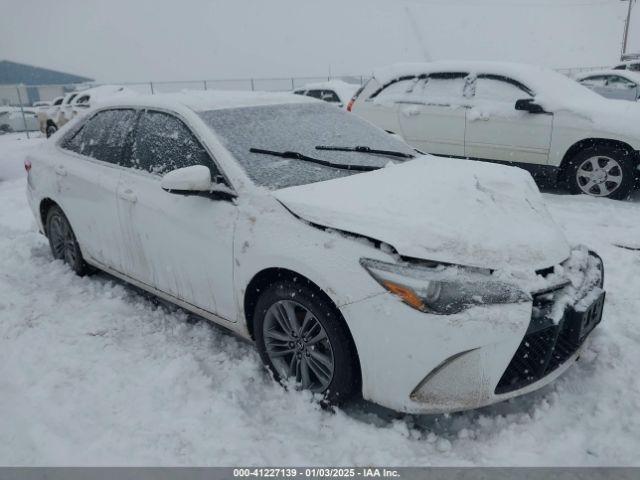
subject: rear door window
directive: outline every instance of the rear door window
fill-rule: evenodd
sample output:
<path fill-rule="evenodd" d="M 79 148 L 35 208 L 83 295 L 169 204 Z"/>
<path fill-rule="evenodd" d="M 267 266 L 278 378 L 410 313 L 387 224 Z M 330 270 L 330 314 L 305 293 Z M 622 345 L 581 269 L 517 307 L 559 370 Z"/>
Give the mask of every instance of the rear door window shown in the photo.
<path fill-rule="evenodd" d="M 607 80 L 607 76 L 593 76 L 585 78 L 580 81 L 581 84 L 590 88 L 601 88 L 606 86 Z"/>
<path fill-rule="evenodd" d="M 106 162 L 121 165 L 125 164 L 124 156 L 126 144 L 133 130 L 136 116 L 135 109 L 113 109 L 101 111 L 90 118 L 79 130 L 75 130 L 68 139 L 63 140 L 62 148 Z"/>
<path fill-rule="evenodd" d="M 465 86 L 467 83 L 466 78 L 469 74 L 456 72 L 450 73 L 446 72 L 432 74 L 414 89 L 416 96 L 422 98 L 424 102 L 428 104 L 445 105 L 458 105 L 463 103 Z"/>
<path fill-rule="evenodd" d="M 418 77 L 411 77 L 409 78 L 405 78 L 388 84 L 380 91 L 373 94 L 371 98 L 375 99 L 376 102 L 384 103 L 385 102 L 402 102 L 411 101 L 413 90 L 418 81 Z"/>
<path fill-rule="evenodd" d="M 636 87 L 635 83 L 623 77 L 617 75 L 613 75 L 608 78 L 607 87 L 611 89 L 626 90 L 632 89 Z"/>
<path fill-rule="evenodd" d="M 210 168 L 212 177 L 218 175 L 219 173 L 207 152 L 188 127 L 177 117 L 165 112 L 147 110 L 141 114 L 132 145 L 130 161 L 133 168 L 144 170 L 154 174 L 162 175 L 176 169 L 196 165 L 203 165 Z"/>

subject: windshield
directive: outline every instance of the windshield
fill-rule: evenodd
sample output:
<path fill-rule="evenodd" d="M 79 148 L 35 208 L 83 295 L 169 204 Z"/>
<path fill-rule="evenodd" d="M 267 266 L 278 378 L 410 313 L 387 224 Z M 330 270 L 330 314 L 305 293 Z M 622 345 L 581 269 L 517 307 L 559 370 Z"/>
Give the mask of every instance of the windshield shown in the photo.
<path fill-rule="evenodd" d="M 387 156 L 355 151 L 329 151 L 315 149 L 319 145 L 335 145 L 345 147 L 366 146 L 372 149 L 389 150 L 415 154 L 408 145 L 350 113 L 346 113 L 329 104 L 315 103 L 285 104 L 215 110 L 200 112 L 200 116 L 215 132 L 244 169 L 254 183 L 272 189 L 277 189 L 329 180 L 359 173 L 329 167 L 292 158 L 282 158 L 262 153 L 251 153 L 250 148 L 280 152 L 291 151 L 320 160 L 337 164 L 383 167 L 390 162 L 397 162 L 405 159 L 393 159 Z"/>

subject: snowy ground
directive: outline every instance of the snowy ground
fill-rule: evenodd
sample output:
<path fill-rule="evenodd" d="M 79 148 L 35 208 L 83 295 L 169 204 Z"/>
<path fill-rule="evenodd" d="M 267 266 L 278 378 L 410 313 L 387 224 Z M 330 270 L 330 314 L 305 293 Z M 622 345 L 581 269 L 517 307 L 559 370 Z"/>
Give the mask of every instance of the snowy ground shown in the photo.
<path fill-rule="evenodd" d="M 640 465 L 640 375 L 640 328 L 637 314 L 640 310 L 640 252 L 616 246 L 640 247 L 640 195 L 631 203 L 545 193 L 550 209 L 573 243 L 586 243 L 598 251 L 605 261 L 608 296 L 604 318 L 582 360 L 555 383 L 538 392 L 504 404 L 462 414 L 418 417 L 394 415 L 367 405 L 355 405 L 334 414 L 321 410 L 306 393 L 286 392 L 267 378 L 252 346 L 211 325 L 190 320 L 183 312 L 158 306 L 150 299 L 102 274 L 80 279 L 60 262 L 53 261 L 44 238 L 37 233 L 24 197 L 23 152 L 41 140 L 27 140 L 19 135 L 0 136 L 0 464 L 19 465 L 183 465 L 285 464 L 498 465 Z"/>

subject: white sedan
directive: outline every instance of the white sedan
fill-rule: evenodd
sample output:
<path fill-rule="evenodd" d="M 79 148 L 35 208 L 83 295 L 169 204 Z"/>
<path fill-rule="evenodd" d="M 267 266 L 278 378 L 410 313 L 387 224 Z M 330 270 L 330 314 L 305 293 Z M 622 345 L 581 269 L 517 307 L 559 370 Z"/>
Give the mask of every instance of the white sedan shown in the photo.
<path fill-rule="evenodd" d="M 620 100 L 637 101 L 640 97 L 640 72 L 629 70 L 603 70 L 601 71 L 593 71 L 579 76 L 575 79 L 582 85 L 607 98 Z"/>
<path fill-rule="evenodd" d="M 30 108 L 10 107 L 0 107 L 0 133 L 18 132 L 27 131 L 35 131 L 39 128 L 37 116 L 34 109 Z"/>
<path fill-rule="evenodd" d="M 212 93 L 141 96 L 114 101 L 70 123 L 26 160 L 28 199 L 39 228 L 48 237 L 54 257 L 68 263 L 79 275 L 98 268 L 255 341 L 260 356 L 275 378 L 322 395 L 330 402 L 341 403 L 355 394 L 398 411 L 427 413 L 460 410 L 482 406 L 539 388 L 557 377 L 577 359 L 584 343 L 601 318 L 604 300 L 602 264 L 598 256 L 583 247 L 571 248 L 549 214 L 529 173 L 510 167 L 425 156 L 414 158 L 415 150 L 367 122 L 327 104 L 291 94 Z"/>
<path fill-rule="evenodd" d="M 630 103 L 609 101 L 561 74 L 541 67 L 497 62 L 435 62 L 431 63 L 398 65 L 379 70 L 350 104 L 348 109 L 386 130 L 402 136 L 407 142 L 422 151 L 443 156 L 501 162 L 526 168 L 534 174 L 556 182 L 566 183 L 573 192 L 620 199 L 627 197 L 635 187 L 640 147 L 640 109 Z"/>

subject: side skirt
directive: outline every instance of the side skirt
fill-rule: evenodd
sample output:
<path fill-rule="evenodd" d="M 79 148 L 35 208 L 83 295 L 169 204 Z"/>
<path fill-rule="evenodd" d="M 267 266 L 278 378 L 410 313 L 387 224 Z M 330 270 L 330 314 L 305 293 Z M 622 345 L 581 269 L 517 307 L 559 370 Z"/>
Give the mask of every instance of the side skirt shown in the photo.
<path fill-rule="evenodd" d="M 230 330 L 244 338 L 251 340 L 247 330 L 238 323 L 202 309 L 179 298 L 130 277 L 92 258 L 85 258 L 85 261 L 94 267 L 138 288 L 199 316 L 224 328 Z"/>

